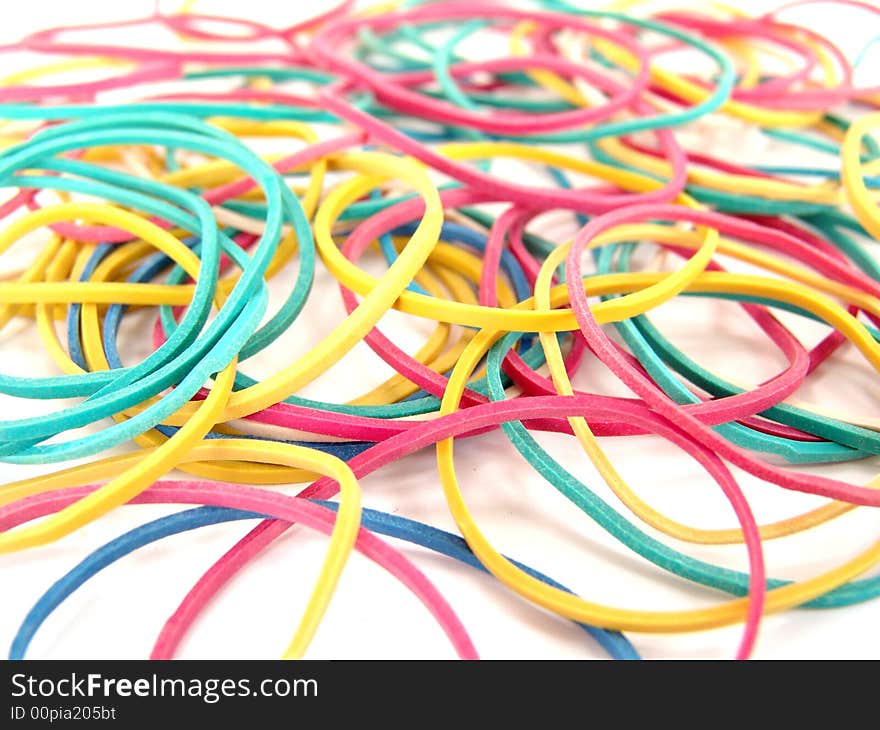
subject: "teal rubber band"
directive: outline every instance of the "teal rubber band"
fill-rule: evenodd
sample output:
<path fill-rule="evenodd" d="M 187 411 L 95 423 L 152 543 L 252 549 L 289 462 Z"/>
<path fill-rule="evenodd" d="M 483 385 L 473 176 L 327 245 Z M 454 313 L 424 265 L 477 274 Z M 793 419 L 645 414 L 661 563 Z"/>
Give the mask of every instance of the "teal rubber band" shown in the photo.
<path fill-rule="evenodd" d="M 594 19 L 610 19 L 679 40 L 708 56 L 719 68 L 718 82 L 713 92 L 703 101 L 681 112 L 668 112 L 653 116 L 604 123 L 581 129 L 546 135 L 499 135 L 499 138 L 526 139 L 531 142 L 558 144 L 569 143 L 582 143 L 607 137 L 631 134 L 640 131 L 655 130 L 683 125 L 718 109 L 731 96 L 736 78 L 735 69 L 728 56 L 697 37 L 666 24 L 608 11 L 596 11 L 577 8 L 559 0 L 543 0 L 537 4 L 552 10 L 561 11 Z M 448 63 L 442 64 L 437 58 L 451 59 L 455 57 L 454 48 L 467 34 L 458 32 L 444 45 L 434 60 L 434 71 L 447 99 L 455 103 L 450 93 L 454 96 L 462 93 L 449 74 Z M 414 7 L 424 3 L 411 1 L 403 3 L 402 7 Z M 443 65 L 442 73 L 437 75 Z"/>
<path fill-rule="evenodd" d="M 501 428 L 514 447 L 541 476 L 610 535 L 634 552 L 667 572 L 695 583 L 739 597 L 746 595 L 748 590 L 748 576 L 742 572 L 718 566 L 686 555 L 667 546 L 638 528 L 566 470 L 543 449 L 519 421 L 501 423 Z M 804 604 L 806 608 L 836 608 L 867 601 L 880 596 L 880 576 L 850 582 Z M 490 398 L 494 401 L 502 400 L 506 397 L 498 377 L 502 361 L 517 339 L 523 335 L 510 332 L 491 348 L 487 356 L 487 377 Z M 766 586 L 770 589 L 787 585 L 792 581 L 769 579 Z"/>
<path fill-rule="evenodd" d="M 88 454 L 107 447 L 106 443 L 115 439 L 128 440 L 127 434 L 147 423 L 154 425 L 186 402 L 209 376 L 221 369 L 236 355 L 262 316 L 267 300 L 262 274 L 275 248 L 280 233 L 281 213 L 277 205 L 270 211 L 265 232 L 253 258 L 243 257 L 238 260 L 244 267 L 242 276 L 218 316 L 205 332 L 205 340 L 210 347 L 199 363 L 169 396 L 123 424 L 115 424 L 102 433 L 62 444 L 19 450 L 17 454 L 5 456 L 7 461 L 27 463 L 34 459 L 74 458 L 68 454 Z M 265 191 L 267 200 L 279 200 L 287 190 L 286 206 L 292 210 L 299 208 L 298 200 L 283 186 L 279 185 L 277 173 L 241 145 L 237 151 L 229 135 L 222 145 L 205 138 L 194 138 L 181 133 L 131 128 L 123 132 L 100 128 L 89 142 L 119 143 L 122 139 L 127 142 L 135 135 L 138 140 L 193 148 L 207 153 L 229 158 L 248 172 L 247 167 L 252 167 Z M 106 415 L 121 410 L 110 403 L 118 403 L 121 397 L 136 397 L 136 403 L 143 400 L 141 388 L 150 386 L 169 369 L 165 367 L 134 384 L 125 381 L 137 370 L 131 369 L 119 373 L 111 386 L 95 392 L 82 404 L 36 424 L 45 431 L 52 422 L 64 425 L 64 430 L 71 428 L 69 419 L 93 415 L 103 407 Z M 55 130 L 30 146 L 26 161 L 13 154 L 4 161 L 3 173 L 18 166 L 32 166 L 40 155 L 75 148 L 79 142 L 79 130 L 89 123 L 74 123 L 74 133 L 70 139 L 54 139 L 64 132 Z M 15 425 L 0 430 L 7 439 L 16 439 L 16 430 L 30 428 L 25 437 L 33 440 L 35 424 L 19 421 Z M 171 365 L 191 367 L 196 353 L 191 349 L 174 360 Z M 238 332 L 222 333 L 226 320 L 237 325 Z M 300 227 L 309 239 L 307 223 L 300 210 Z M 202 233 L 216 230 L 213 216 L 209 214 L 210 222 Z M 211 137 L 223 138 L 219 131 L 209 128 Z M 212 258 L 217 259 L 216 242 L 210 249 Z M 132 178 L 134 184 L 159 186 Z M 254 297 L 253 286 L 260 286 L 259 296 Z M 176 190 L 178 199 L 188 194 Z M 107 126 L 105 117 L 96 126 Z M 213 276 L 213 281 L 205 284 L 213 287 L 217 282 Z M 197 120 L 186 120 L 187 126 Z M 192 195 L 189 200 L 199 200 Z"/>
<path fill-rule="evenodd" d="M 731 441 L 747 448 L 784 457 L 791 463 L 818 463 L 848 461 L 880 453 L 880 434 L 784 404 L 780 404 L 757 414 L 824 438 L 830 439 L 831 443 L 794 441 L 763 433 L 735 423 L 721 424 L 715 428 Z M 694 384 L 716 397 L 735 395 L 744 391 L 707 371 L 674 346 L 656 329 L 647 315 L 640 315 L 630 320 L 615 323 L 616 328 L 639 361 L 662 390 L 679 404 L 696 403 L 700 400 L 668 369 L 667 365 Z M 613 254 L 613 249 L 606 249 L 599 265 L 599 273 L 610 273 L 610 258 Z M 629 249 L 621 253 L 619 270 L 628 270 Z M 763 305 L 775 306 L 776 302 L 762 299 L 757 302 Z M 730 294 L 730 299 L 739 300 L 738 296 Z"/>

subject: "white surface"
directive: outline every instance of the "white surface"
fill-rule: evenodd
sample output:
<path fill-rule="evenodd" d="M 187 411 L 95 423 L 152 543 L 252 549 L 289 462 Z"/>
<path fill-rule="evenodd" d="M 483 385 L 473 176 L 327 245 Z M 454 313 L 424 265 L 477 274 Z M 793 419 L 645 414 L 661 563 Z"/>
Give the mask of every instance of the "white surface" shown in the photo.
<path fill-rule="evenodd" d="M 467 499 L 490 539 L 505 552 L 545 572 L 591 600 L 631 608 L 670 609 L 712 605 L 725 597 L 666 575 L 615 542 L 532 471 L 499 432 L 458 443 L 455 464 Z M 210 527 L 162 541 L 123 559 L 80 588 L 40 629 L 28 652 L 31 658 L 130 658 L 146 656 L 162 624 L 203 571 L 252 526 L 250 522 Z M 297 527 L 239 575 L 203 615 L 178 654 L 185 658 L 274 657 L 286 646 L 309 591 L 326 542 Z M 345 572 L 336 596 L 307 656 L 311 658 L 448 658 L 454 655 L 440 630 L 410 593 L 368 561 L 355 554 Z M 595 658 L 604 654 L 578 627 L 523 602 L 484 574 L 407 545 L 398 545 L 429 575 L 459 613 L 482 655 L 488 658 Z M 649 503 L 684 522 L 705 527 L 733 526 L 733 515 L 717 487 L 687 458 L 657 438 L 603 439 L 613 461 Z M 695 300 L 664 305 L 654 319 L 684 351 L 724 376 L 762 380 L 784 363 L 732 304 Z M 55 544 L 23 553 L 1 556 L 0 651 L 5 651 L 23 617 L 45 589 L 91 551 L 121 533 L 173 509 L 153 506 L 124 507 Z M 756 657 L 877 657 L 880 653 L 880 632 L 876 632 L 877 602 L 835 611 L 796 611 L 764 619 Z M 864 508 L 805 534 L 765 544 L 769 575 L 801 579 L 841 563 L 873 542 L 880 533 L 880 513 Z M 366 505 L 455 531 L 440 490 L 433 450 L 425 450 L 361 480 Z M 257 377 L 268 374 L 327 332 L 345 314 L 328 273 L 320 270 L 314 296 L 294 329 L 244 369 Z M 861 413 L 877 413 L 877 377 L 847 349 L 822 368 L 798 397 L 845 405 Z M 148 13 L 152 3 L 54 2 L 31 0 L 4 17 L 3 41 L 44 25 Z M 645 657 L 726 658 L 734 652 L 740 629 L 672 636 L 629 635 Z M 390 371 L 364 347 L 359 348 L 303 393 L 340 401 L 382 381 Z M 56 372 L 35 333 L 17 321 L 3 333 L 3 372 L 36 375 Z M 760 523 L 796 514 L 819 503 L 818 499 L 781 490 L 738 474 Z M 539 433 L 539 441 L 595 491 L 623 510 L 598 478 L 572 438 Z M 849 10 L 809 9 L 822 31 L 858 50 L 856 31 L 867 40 L 873 32 L 852 24 Z M 412 353 L 431 325 L 391 312 L 381 325 Z M 675 546 L 698 558 L 741 569 L 746 566 L 744 547 Z M 624 393 L 596 362 L 585 362 L 574 385 L 614 393 Z M 818 470 L 863 483 L 877 471 L 876 460 Z M 58 403 L 21 402 L 5 396 L 0 402 L 4 419 L 62 406 Z M 143 354 L 143 333 L 130 326 L 121 338 L 129 360 Z M 0 482 L 51 470 L 0 465 Z M 250 1 L 246 6 L 256 19 L 271 18 L 279 3 Z M 809 346 L 821 331 L 786 316 Z M 236 5 L 204 0 L 199 9 L 220 12 Z M 750 152 L 766 161 L 776 149 L 761 145 Z M 363 373 L 363 382 L 337 377 L 341 371 Z M 273 281 L 274 294 L 288 278 L 282 274 Z M 19 68 L 6 59 L 5 73 Z M 302 4 L 313 12 L 323 3 Z"/>

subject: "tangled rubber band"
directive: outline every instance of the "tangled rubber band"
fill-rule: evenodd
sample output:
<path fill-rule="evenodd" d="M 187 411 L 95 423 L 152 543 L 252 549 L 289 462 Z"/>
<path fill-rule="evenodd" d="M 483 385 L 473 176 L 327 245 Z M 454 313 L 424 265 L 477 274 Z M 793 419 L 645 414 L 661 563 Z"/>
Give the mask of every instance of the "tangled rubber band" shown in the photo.
<path fill-rule="evenodd" d="M 143 18 L 35 31 L 0 52 L 41 58 L 0 78 L 0 254 L 0 319 L 9 347 L 0 393 L 9 406 L 0 422 L 0 461 L 42 470 L 0 486 L 0 552 L 13 568 L 52 560 L 41 548 L 135 504 L 181 505 L 72 560 L 25 615 L 7 617 L 9 657 L 23 659 L 54 610 L 104 568 L 163 539 L 213 525 L 259 520 L 196 581 L 161 628 L 149 656 L 170 659 L 240 572 L 284 535 L 293 555 L 300 523 L 328 537 L 283 658 L 305 657 L 354 554 L 365 556 L 403 584 L 427 608 L 459 658 L 476 659 L 485 626 L 458 618 L 455 591 L 438 591 L 420 554 L 382 537 L 418 546 L 482 571 L 504 588 L 504 598 L 574 622 L 612 659 L 638 659 L 639 634 L 682 634 L 741 624 L 738 659 L 761 649 L 763 616 L 797 608 L 842 608 L 880 596 L 880 541 L 842 543 L 832 565 L 817 566 L 810 552 L 814 530 L 880 504 L 877 477 L 856 484 L 846 475 L 880 455 L 880 425 L 868 396 L 853 404 L 821 397 L 815 381 L 846 371 L 869 383 L 880 366 L 880 158 L 880 81 L 856 82 L 880 30 L 880 11 L 858 0 L 800 0 L 755 16 L 712 2 L 698 8 L 627 0 L 588 10 L 563 0 L 463 3 L 407 1 L 367 9 L 351 1 L 325 4 L 296 24 L 219 16 L 193 2 Z M 487 466 L 512 461 L 496 432 L 515 449 L 508 483 L 480 485 L 484 502 L 546 492 L 545 512 L 607 534 L 622 582 L 648 570 L 652 579 L 706 594 L 684 607 L 623 605 L 588 573 L 567 588 L 533 567 L 539 557 L 499 543 L 455 454 L 473 447 Z M 733 518 L 672 510 L 640 481 L 658 472 L 645 456 L 636 480 L 604 439 L 655 442 L 700 490 L 707 476 Z M 421 450 L 433 450 L 437 465 L 418 474 L 421 500 L 446 507 L 459 534 L 370 505 L 391 464 L 416 465 Z M 851 49 L 798 22 L 800 5 L 844 6 L 873 25 L 868 41 Z M 735 351 L 738 327 L 751 327 L 748 354 L 768 367 L 716 370 L 677 340 L 671 317 L 691 324 L 691 335 Z M 778 565 L 768 542 L 801 539 L 803 569 Z M 591 545 L 560 528 L 569 575 Z M 17 349 L 30 324 L 44 350 L 19 367 Z M 555 455 L 543 433 L 577 445 L 579 466 Z M 120 43 L 121 36 L 147 28 L 165 37 L 164 45 Z M 798 493 L 813 498 L 767 516 L 760 489 L 787 504 Z M 705 315 L 713 318 L 712 332 L 696 332 Z M 724 544 L 739 551 L 706 559 Z M 549 528 L 535 519 L 533 540 Z"/>

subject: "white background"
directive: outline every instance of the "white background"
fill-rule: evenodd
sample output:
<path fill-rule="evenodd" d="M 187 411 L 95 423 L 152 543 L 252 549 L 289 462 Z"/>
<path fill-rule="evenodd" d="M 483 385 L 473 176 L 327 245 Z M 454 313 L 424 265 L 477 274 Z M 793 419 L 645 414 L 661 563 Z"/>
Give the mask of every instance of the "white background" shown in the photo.
<path fill-rule="evenodd" d="M 488 535 L 501 550 L 543 571 L 593 601 L 629 608 L 679 609 L 713 605 L 726 597 L 664 574 L 617 543 L 534 474 L 499 432 L 457 444 L 456 462 L 465 497 Z M 39 631 L 28 654 L 34 658 L 134 658 L 146 656 L 162 624 L 203 571 L 253 526 L 251 522 L 217 526 L 164 540 L 123 559 L 78 590 Z M 286 646 L 313 582 L 327 542 L 297 527 L 244 570 L 206 611 L 179 652 L 185 658 L 275 657 Z M 311 658 L 451 658 L 451 647 L 423 607 L 398 583 L 367 560 L 354 555 L 307 656 Z M 526 604 L 487 576 L 411 546 L 398 544 L 450 599 L 484 658 L 599 658 L 602 651 L 575 625 Z M 721 375 L 755 384 L 785 364 L 735 306 L 705 299 L 666 304 L 655 313 L 655 322 L 686 352 Z M 615 465 L 649 503 L 680 521 L 704 527 L 733 526 L 734 518 L 719 490 L 691 461 L 657 438 L 603 439 Z M 5 651 L 25 614 L 44 590 L 92 550 L 127 530 L 173 509 L 153 506 L 124 507 L 51 546 L 0 557 L 0 651 Z M 876 631 L 877 602 L 835 611 L 794 611 L 765 618 L 755 656 L 764 658 L 875 657 L 880 653 L 880 632 Z M 880 513 L 865 508 L 804 534 L 764 545 L 769 575 L 792 579 L 810 577 L 857 554 L 880 536 Z M 443 499 L 431 449 L 384 468 L 363 480 L 364 504 L 455 531 Z M 258 378 L 272 372 L 327 333 L 345 314 L 329 276 L 321 269 L 314 295 L 294 329 L 244 369 Z M 841 351 L 812 379 L 798 396 L 873 415 L 880 400 L 876 378 L 849 348 Z M 47 25 L 133 16 L 150 12 L 151 2 L 54 2 L 31 0 L 4 14 L 3 42 Z M 360 347 L 302 394 L 341 402 L 384 380 L 390 371 L 365 348 Z M 713 658 L 732 656 L 741 629 L 668 636 L 629 635 L 644 657 Z M 880 30 L 878 19 L 844 9 L 821 7 L 795 11 L 785 17 L 803 19 L 853 52 Z M 3 372 L 34 376 L 57 373 L 30 325 L 16 321 L 3 333 Z M 760 523 L 795 515 L 820 503 L 819 499 L 791 493 L 738 474 Z M 569 437 L 539 433 L 539 441 L 595 491 L 624 512 Z M 413 353 L 431 325 L 391 313 L 381 328 Z M 297 9 L 316 11 L 325 3 L 251 2 L 246 5 L 254 18 L 293 23 Z M 657 537 L 698 558 L 741 569 L 746 566 L 744 548 L 692 546 Z M 574 384 L 579 388 L 625 394 L 595 362 L 585 362 Z M 813 469 L 861 483 L 877 473 L 876 459 L 848 465 Z M 121 340 L 130 362 L 144 353 L 146 318 L 125 326 Z M 786 153 L 750 133 L 736 156 L 790 160 Z M 3 418 L 49 411 L 63 404 L 1 400 Z M 782 315 L 810 346 L 823 330 Z M 0 467 L 2 482 L 55 468 Z M 202 1 L 197 10 L 234 13 L 240 3 Z M 3 74 L 17 70 L 25 59 L 0 56 Z M 291 278 L 283 273 L 273 281 L 273 294 L 279 299 Z M 15 251 L 4 258 L 3 269 L 15 265 Z M 127 38 L 119 31 L 112 40 L 119 44 Z"/>

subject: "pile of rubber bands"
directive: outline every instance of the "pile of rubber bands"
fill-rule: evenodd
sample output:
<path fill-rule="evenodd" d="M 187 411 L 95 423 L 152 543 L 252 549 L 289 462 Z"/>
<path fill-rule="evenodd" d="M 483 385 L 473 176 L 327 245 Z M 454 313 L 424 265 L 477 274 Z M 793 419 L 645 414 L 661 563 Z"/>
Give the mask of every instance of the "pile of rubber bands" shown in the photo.
<path fill-rule="evenodd" d="M 409 542 L 490 574 L 518 600 L 577 623 L 613 658 L 637 658 L 638 634 L 694 632 L 742 623 L 738 657 L 750 656 L 764 615 L 795 608 L 837 609 L 880 596 L 880 541 L 834 568 L 791 582 L 765 570 L 765 543 L 816 528 L 857 508 L 880 506 L 880 482 L 848 483 L 836 465 L 880 456 L 880 419 L 797 397 L 798 390 L 839 351 L 856 352 L 868 373 L 880 370 L 880 147 L 880 85 L 857 81 L 865 67 L 820 33 L 775 11 L 756 17 L 710 2 L 680 8 L 647 0 L 620 0 L 599 11 L 564 0 L 393 3 L 364 9 L 349 0 L 291 28 L 199 13 L 190 7 L 129 21 L 39 31 L 1 50 L 39 60 L 0 81 L 1 252 L 15 248 L 19 258 L 1 268 L 0 325 L 35 326 L 54 371 L 50 376 L 0 375 L 0 393 L 23 403 L 44 400 L 28 417 L 0 420 L 0 457 L 5 464 L 70 465 L 0 486 L 0 550 L 7 553 L 43 547 L 128 504 L 178 505 L 177 511 L 124 533 L 87 557 L 53 584 L 22 619 L 8 655 L 20 659 L 51 612 L 100 570 L 167 536 L 225 522 L 261 520 L 187 592 L 155 641 L 152 657 L 171 658 L 206 607 L 241 570 L 295 524 L 327 534 L 325 558 L 284 658 L 304 655 L 355 551 L 396 577 L 425 605 L 461 658 L 476 658 L 480 627 L 466 627 L 405 546 Z M 456 440 L 478 440 L 501 431 L 535 474 L 655 572 L 705 588 L 713 603 L 681 611 L 638 610 L 603 604 L 601 590 L 584 598 L 504 553 L 489 539 L 463 497 L 454 460 Z M 687 356 L 652 321 L 653 309 L 679 298 L 727 300 L 777 348 L 787 365 L 764 382 L 732 382 Z M 695 461 L 726 498 L 736 521 L 724 528 L 684 524 L 655 509 L 621 476 L 599 439 L 647 436 L 665 441 L 679 459 Z M 447 505 L 460 534 L 363 507 L 359 479 L 424 448 L 436 452 L 436 471 L 421 488 Z M 247 374 L 249 361 L 299 325 L 317 272 L 333 276 L 348 315 L 311 349 L 285 352 L 285 365 L 261 380 Z M 334 366 L 359 383 L 342 359 L 362 342 L 396 373 L 350 402 L 318 402 L 299 393 Z M 791 490 L 824 498 L 820 507 L 760 525 L 739 485 L 744 474 L 770 490 Z M 540 445 L 538 432 L 568 434 L 616 497 L 609 502 Z M 389 310 L 434 327 L 415 354 L 381 330 Z M 146 311 L 154 318 L 148 355 L 134 359 L 120 344 L 120 331 Z M 694 557 L 688 546 L 741 544 L 748 568 L 739 572 Z M 751 164 L 743 151 L 754 135 L 790 150 L 789 164 Z M 781 312 L 825 328 L 819 343 L 807 346 L 784 322 Z M 574 378 L 585 364 L 614 376 L 614 393 Z M 859 11 L 880 37 L 880 9 L 868 2 L 823 3 Z M 115 44 L 123 30 L 131 38 L 160 30 L 173 44 Z M 693 140 L 715 134 L 710 150 Z"/>

